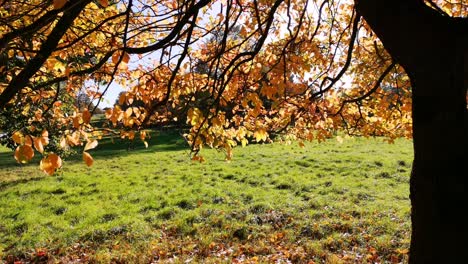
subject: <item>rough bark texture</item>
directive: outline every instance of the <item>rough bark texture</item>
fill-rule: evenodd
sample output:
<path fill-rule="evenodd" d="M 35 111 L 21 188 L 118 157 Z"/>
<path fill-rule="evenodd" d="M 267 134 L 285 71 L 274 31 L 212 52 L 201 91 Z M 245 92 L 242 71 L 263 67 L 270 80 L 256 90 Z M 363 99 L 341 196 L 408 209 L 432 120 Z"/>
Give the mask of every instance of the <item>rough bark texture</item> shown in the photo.
<path fill-rule="evenodd" d="M 468 44 L 463 19 L 455 19 L 444 16 L 429 8 L 420 0 L 356 0 L 356 8 L 379 37 L 394 59 L 404 67 L 412 81 L 414 154 L 415 153 L 410 185 L 412 209 L 412 233 L 410 253 L 410 263 L 466 263 L 468 258 L 465 252 L 468 247 L 468 219 L 465 215 L 468 202 L 467 182 L 468 176 L 468 120 L 466 92 L 468 85 Z"/>

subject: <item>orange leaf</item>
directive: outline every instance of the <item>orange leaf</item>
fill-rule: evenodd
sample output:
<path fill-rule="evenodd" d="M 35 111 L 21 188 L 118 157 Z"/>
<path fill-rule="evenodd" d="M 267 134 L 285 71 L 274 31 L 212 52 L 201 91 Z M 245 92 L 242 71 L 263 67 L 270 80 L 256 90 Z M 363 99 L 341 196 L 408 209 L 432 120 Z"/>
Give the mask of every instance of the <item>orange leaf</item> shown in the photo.
<path fill-rule="evenodd" d="M 31 136 L 28 135 L 24 137 L 24 145 L 26 145 L 32 147 L 33 144 Z"/>
<path fill-rule="evenodd" d="M 74 128 L 79 128 L 81 122 L 79 121 L 82 121 L 79 116 L 75 116 L 74 118 L 73 116 L 73 124 Z"/>
<path fill-rule="evenodd" d="M 99 0 L 100 5 L 103 7 L 107 7 L 109 4 L 108 0 Z"/>
<path fill-rule="evenodd" d="M 61 9 L 67 2 L 67 0 L 54 0 L 53 3 L 54 9 Z"/>
<path fill-rule="evenodd" d="M 127 134 L 129 140 L 133 140 L 135 137 L 135 132 L 133 131 L 129 131 Z"/>
<path fill-rule="evenodd" d="M 72 135 L 68 135 L 66 136 L 67 140 L 67 143 L 72 146 L 77 146 L 81 144 L 80 141 L 80 133 L 77 131 L 75 131 Z"/>
<path fill-rule="evenodd" d="M 32 159 L 34 155 L 34 151 L 32 147 L 29 145 L 21 145 L 23 146 L 18 146 L 15 151 L 14 156 L 17 162 L 20 163 L 26 163 Z"/>
<path fill-rule="evenodd" d="M 13 141 L 18 144 L 22 144 L 24 139 L 24 137 L 21 132 L 17 131 L 13 133 L 12 138 Z"/>
<path fill-rule="evenodd" d="M 123 53 L 122 62 L 127 63 L 129 62 L 130 58 L 129 54 L 125 52 Z"/>
<path fill-rule="evenodd" d="M 115 65 L 116 64 L 119 62 L 120 54 L 117 52 L 115 52 L 112 56 L 112 61 Z"/>
<path fill-rule="evenodd" d="M 89 110 L 87 109 L 85 109 L 82 114 L 83 122 L 89 124 L 91 120 L 91 114 Z"/>
<path fill-rule="evenodd" d="M 42 153 L 44 152 L 44 148 L 42 138 L 40 137 L 33 137 L 33 141 L 34 147 L 38 152 Z"/>
<path fill-rule="evenodd" d="M 94 161 L 92 157 L 89 153 L 85 152 L 83 152 L 83 159 L 86 164 L 88 167 L 92 166 L 92 165 Z"/>
<path fill-rule="evenodd" d="M 47 130 L 44 130 L 41 134 L 41 140 L 43 145 L 45 146 L 49 144 L 49 137 L 48 137 L 49 135 Z"/>
<path fill-rule="evenodd" d="M 128 118 L 132 115 L 133 112 L 132 107 L 129 107 L 125 112 L 125 117 Z"/>
<path fill-rule="evenodd" d="M 98 141 L 96 140 L 91 140 L 93 141 L 88 141 L 85 146 L 84 151 L 91 150 L 89 149 L 93 149 L 98 145 Z"/>
<path fill-rule="evenodd" d="M 51 153 L 42 159 L 40 163 L 40 169 L 49 175 L 50 175 L 54 174 L 56 170 L 62 166 L 62 162 L 61 158 L 57 155 L 53 153 Z"/>

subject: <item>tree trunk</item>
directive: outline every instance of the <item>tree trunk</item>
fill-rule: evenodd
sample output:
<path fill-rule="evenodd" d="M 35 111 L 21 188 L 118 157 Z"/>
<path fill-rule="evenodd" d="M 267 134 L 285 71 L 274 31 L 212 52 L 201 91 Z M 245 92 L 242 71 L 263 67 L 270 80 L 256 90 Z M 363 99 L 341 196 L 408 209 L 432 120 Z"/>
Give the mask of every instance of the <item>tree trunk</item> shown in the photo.
<path fill-rule="evenodd" d="M 356 8 L 379 37 L 394 59 L 404 67 L 412 82 L 414 158 L 410 184 L 410 195 L 412 207 L 412 232 L 410 252 L 410 263 L 466 263 L 467 259 L 465 250 L 468 249 L 468 218 L 465 213 L 468 203 L 467 183 L 468 179 L 468 114 L 467 110 L 468 64 L 468 41 L 459 19 L 450 18 L 442 15 L 424 5 L 422 0 L 356 0 Z"/>

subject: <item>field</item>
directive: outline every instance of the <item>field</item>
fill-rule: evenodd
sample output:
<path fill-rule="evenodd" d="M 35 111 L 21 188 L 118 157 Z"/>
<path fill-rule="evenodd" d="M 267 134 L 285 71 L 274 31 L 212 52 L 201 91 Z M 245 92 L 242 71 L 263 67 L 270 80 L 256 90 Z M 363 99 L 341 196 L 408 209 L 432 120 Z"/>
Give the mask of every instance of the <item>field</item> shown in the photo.
<path fill-rule="evenodd" d="M 224 162 L 224 153 L 204 149 L 205 163 L 191 162 L 185 144 L 177 134 L 167 132 L 153 137 L 147 150 L 138 142 L 129 147 L 127 143 L 116 140 L 114 144 L 104 142 L 92 153 L 96 163 L 89 169 L 77 156 L 65 160 L 63 169 L 55 176 L 47 176 L 38 170 L 36 162 L 27 166 L 16 165 L 10 150 L 0 148 L 0 263 L 21 260 L 25 262 L 98 263 L 278 263 L 406 263 L 410 236 L 410 224 L 409 179 L 412 156 L 411 140 L 398 140 L 393 144 L 384 143 L 382 139 L 351 138 L 340 143 L 333 139 L 323 143 L 306 143 L 302 149 L 297 143 L 278 142 L 266 145 L 250 145 L 244 148 L 236 148 L 232 162 Z"/>

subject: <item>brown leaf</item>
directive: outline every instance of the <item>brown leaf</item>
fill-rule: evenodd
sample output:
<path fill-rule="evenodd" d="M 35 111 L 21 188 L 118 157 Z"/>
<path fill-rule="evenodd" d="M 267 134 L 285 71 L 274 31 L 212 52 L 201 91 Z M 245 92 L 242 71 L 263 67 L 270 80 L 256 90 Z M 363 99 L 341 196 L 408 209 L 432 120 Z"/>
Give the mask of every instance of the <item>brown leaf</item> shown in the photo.
<path fill-rule="evenodd" d="M 83 152 L 83 159 L 86 164 L 88 167 L 92 166 L 92 165 L 94 161 L 92 157 L 89 153 L 85 152 Z"/>
<path fill-rule="evenodd" d="M 107 7 L 109 5 L 109 1 L 107 0 L 99 0 L 100 5 L 103 7 Z"/>
<path fill-rule="evenodd" d="M 67 2 L 67 0 L 54 0 L 53 3 L 54 9 L 61 9 Z"/>
<path fill-rule="evenodd" d="M 130 58 L 129 54 L 125 52 L 123 53 L 122 62 L 127 63 L 129 62 Z"/>
<path fill-rule="evenodd" d="M 85 109 L 82 114 L 82 118 L 84 123 L 89 124 L 91 120 L 91 114 L 89 110 L 87 109 Z"/>

